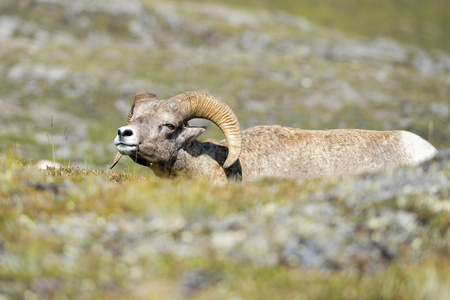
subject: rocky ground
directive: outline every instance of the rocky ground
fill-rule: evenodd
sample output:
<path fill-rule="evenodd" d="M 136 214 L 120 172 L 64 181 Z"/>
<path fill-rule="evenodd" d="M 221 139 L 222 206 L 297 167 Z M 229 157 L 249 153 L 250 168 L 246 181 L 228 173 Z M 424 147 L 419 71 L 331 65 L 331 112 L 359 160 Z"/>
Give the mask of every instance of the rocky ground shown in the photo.
<path fill-rule="evenodd" d="M 170 255 L 182 257 L 202 256 L 211 251 L 241 262 L 267 266 L 273 266 L 281 264 L 324 271 L 344 270 L 348 271 L 357 267 L 363 272 L 373 273 L 387 266 L 395 259 L 400 259 L 400 247 L 410 248 L 412 259 L 418 261 L 428 254 L 421 244 L 429 242 L 427 235 L 430 225 L 425 214 L 450 214 L 450 151 L 439 154 L 434 161 L 417 168 L 405 168 L 356 178 L 344 178 L 332 189 L 310 193 L 305 197 L 299 196 L 294 202 L 281 204 L 272 202 L 254 206 L 254 208 L 220 218 L 191 219 L 178 215 L 170 217 L 150 213 L 139 219 L 118 217 L 107 222 L 100 222 L 94 213 L 67 218 L 62 221 L 48 224 L 37 224 L 36 229 L 42 234 L 55 234 L 65 240 L 75 239 L 74 243 L 83 244 L 94 235 L 99 235 L 100 251 L 125 261 L 137 261 L 149 255 Z M 436 244 L 446 251 L 450 250 L 449 236 Z"/>
<path fill-rule="evenodd" d="M 230 299 L 233 294 L 256 300 L 273 288 L 276 294 L 293 292 L 324 299 L 331 297 L 345 298 L 349 290 L 354 289 L 352 299 L 357 299 L 365 295 L 414 298 L 414 292 L 435 299 L 446 299 L 450 294 L 448 276 L 435 274 L 446 274 L 450 246 L 450 152 L 444 151 L 431 161 L 415 168 L 403 168 L 360 176 L 298 182 L 270 180 L 245 185 L 237 184 L 216 187 L 203 183 L 154 179 L 106 172 L 51 168 L 43 172 L 1 158 L 0 193 L 3 208 L 1 215 L 0 295 L 5 299 L 20 299 L 27 293 L 33 297 L 44 298 L 55 295 L 56 299 L 109 297 L 108 291 L 114 291 L 114 299 L 155 299 L 168 292 L 154 287 L 151 282 L 165 280 L 170 289 L 169 299 L 190 298 L 206 292 L 206 299 Z M 308 289 L 297 285 L 278 291 L 277 284 L 285 285 L 297 278 L 292 274 L 275 282 L 278 273 L 298 269 L 301 282 L 321 277 L 322 283 L 313 283 Z M 253 284 L 261 287 L 247 296 L 241 281 L 249 278 L 255 277 Z M 385 285 L 387 281 L 396 282 L 406 288 L 378 289 L 378 284 Z M 436 257 L 440 264 L 431 271 L 426 262 Z M 335 291 L 319 288 L 334 283 L 338 286 Z M 274 276 L 256 279 L 259 272 L 268 272 Z M 364 289 L 361 284 L 366 279 L 374 282 Z M 422 266 L 418 274 L 415 266 Z M 416 278 L 423 275 L 428 279 Z"/>

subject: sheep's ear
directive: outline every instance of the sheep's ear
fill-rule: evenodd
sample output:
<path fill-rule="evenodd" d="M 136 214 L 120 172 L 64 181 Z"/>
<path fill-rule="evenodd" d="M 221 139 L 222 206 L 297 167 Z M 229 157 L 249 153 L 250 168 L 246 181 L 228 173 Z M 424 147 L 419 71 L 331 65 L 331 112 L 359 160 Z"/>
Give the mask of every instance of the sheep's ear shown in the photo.
<path fill-rule="evenodd" d="M 186 127 L 180 135 L 180 137 L 179 138 L 181 143 L 186 144 L 190 144 L 199 136 L 206 130 L 206 127 Z"/>

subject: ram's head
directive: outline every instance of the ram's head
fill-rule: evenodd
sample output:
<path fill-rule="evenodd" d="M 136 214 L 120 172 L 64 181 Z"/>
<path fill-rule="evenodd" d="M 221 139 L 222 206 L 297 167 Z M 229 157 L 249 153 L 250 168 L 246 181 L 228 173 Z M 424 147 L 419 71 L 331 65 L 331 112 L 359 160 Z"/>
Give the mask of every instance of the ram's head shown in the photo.
<path fill-rule="evenodd" d="M 128 155 L 137 162 L 147 166 L 153 163 L 168 163 L 176 159 L 178 150 L 192 143 L 205 129 L 201 127 L 190 127 L 187 122 L 194 118 L 202 118 L 210 120 L 218 126 L 225 135 L 229 149 L 228 156 L 223 167 L 228 168 L 237 160 L 241 152 L 241 132 L 237 118 L 230 108 L 224 103 L 208 94 L 193 92 L 187 92 L 165 100 L 158 100 L 154 94 L 142 93 L 135 96 L 129 113 L 126 125 L 119 128 L 114 142 L 117 147 L 118 152 L 111 167 L 112 169 L 123 155 Z"/>

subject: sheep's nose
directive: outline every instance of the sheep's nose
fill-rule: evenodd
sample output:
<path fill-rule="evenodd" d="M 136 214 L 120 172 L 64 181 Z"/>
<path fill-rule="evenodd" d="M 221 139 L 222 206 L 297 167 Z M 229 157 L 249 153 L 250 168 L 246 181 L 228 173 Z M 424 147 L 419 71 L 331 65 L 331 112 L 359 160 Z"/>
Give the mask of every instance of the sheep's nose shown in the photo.
<path fill-rule="evenodd" d="M 125 148 L 134 146 L 139 145 L 138 131 L 135 129 L 129 126 L 123 126 L 117 129 L 117 135 L 114 139 L 114 143 L 118 148 L 119 152 L 123 154 L 130 155 L 126 153 L 130 149 L 126 150 Z M 135 149 L 134 148 L 133 153 L 137 150 Z"/>
<path fill-rule="evenodd" d="M 120 137 L 126 137 L 133 136 L 134 134 L 134 132 L 132 128 L 126 127 L 122 127 L 118 129 L 117 134 Z"/>
<path fill-rule="evenodd" d="M 123 135 L 125 136 L 129 136 L 133 135 L 133 131 L 129 129 L 127 129 L 123 131 Z"/>

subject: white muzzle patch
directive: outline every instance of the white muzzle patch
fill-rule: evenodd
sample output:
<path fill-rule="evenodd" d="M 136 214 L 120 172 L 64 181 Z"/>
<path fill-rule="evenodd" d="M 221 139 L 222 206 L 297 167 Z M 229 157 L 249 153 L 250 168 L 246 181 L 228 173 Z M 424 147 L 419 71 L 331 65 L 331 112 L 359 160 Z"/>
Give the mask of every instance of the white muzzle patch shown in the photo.
<path fill-rule="evenodd" d="M 138 148 L 139 142 L 138 135 L 137 135 L 135 130 L 129 126 L 123 126 L 118 129 L 117 134 L 114 140 L 114 144 L 116 145 L 117 149 L 121 154 L 126 155 L 132 155 L 136 153 Z"/>

